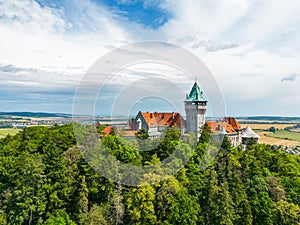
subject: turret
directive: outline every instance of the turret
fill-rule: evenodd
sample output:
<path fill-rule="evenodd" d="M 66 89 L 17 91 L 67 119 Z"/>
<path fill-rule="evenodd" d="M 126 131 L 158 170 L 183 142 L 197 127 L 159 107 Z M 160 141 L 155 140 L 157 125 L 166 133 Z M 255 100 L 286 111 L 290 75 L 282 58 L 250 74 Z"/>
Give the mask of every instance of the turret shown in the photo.
<path fill-rule="evenodd" d="M 184 102 L 185 104 L 186 120 L 187 132 L 194 132 L 197 139 L 197 141 L 200 135 L 200 129 L 205 123 L 205 117 L 207 101 L 204 97 L 203 94 L 198 85 L 197 82 L 195 82 L 189 94 L 186 98 Z"/>

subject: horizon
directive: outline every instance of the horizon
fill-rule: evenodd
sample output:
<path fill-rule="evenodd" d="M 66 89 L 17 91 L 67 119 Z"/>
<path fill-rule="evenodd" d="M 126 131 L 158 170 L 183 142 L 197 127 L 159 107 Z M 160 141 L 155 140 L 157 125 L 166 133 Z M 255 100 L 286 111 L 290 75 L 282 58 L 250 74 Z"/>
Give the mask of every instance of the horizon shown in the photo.
<path fill-rule="evenodd" d="M 101 114 L 95 115 L 88 115 L 74 114 L 66 112 L 58 112 L 52 111 L 54 112 L 42 111 L 0 111 L 0 115 L 1 117 L 1 113 L 32 113 L 39 114 L 37 113 L 48 114 L 59 114 L 71 116 L 80 116 L 99 117 L 108 117 L 106 118 L 112 117 L 109 115 L 104 115 L 106 114 L 100 115 Z M 227 117 L 243 118 L 262 117 L 268 117 L 277 118 L 275 117 L 282 118 L 300 118 L 300 116 L 294 115 L 296 116 L 273 115 L 230 115 L 224 115 Z M 126 118 L 134 116 L 138 113 L 138 110 L 136 114 L 128 115 L 115 115 L 111 118 L 122 118 L 126 117 Z M 173 112 L 176 113 L 176 111 L 147 111 L 150 112 L 155 112 L 160 113 L 165 112 L 169 113 Z M 209 118 L 216 118 L 218 117 L 206 116 L 204 117 Z M 185 113 L 183 116 L 180 112 L 180 114 L 185 118 Z M 141 112 L 147 112 L 145 111 L 141 110 L 143 111 Z"/>

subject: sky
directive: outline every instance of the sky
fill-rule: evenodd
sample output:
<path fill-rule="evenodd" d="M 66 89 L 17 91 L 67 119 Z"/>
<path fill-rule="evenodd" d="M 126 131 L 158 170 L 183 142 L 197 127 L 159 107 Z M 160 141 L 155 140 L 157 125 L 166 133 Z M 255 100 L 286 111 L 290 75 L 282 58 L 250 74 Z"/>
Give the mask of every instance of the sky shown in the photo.
<path fill-rule="evenodd" d="M 72 113 L 74 96 L 78 86 L 88 70 L 96 61 L 116 48 L 142 41 L 161 41 L 182 47 L 198 57 L 208 68 L 214 77 L 223 96 L 227 115 L 235 116 L 273 115 L 284 116 L 300 116 L 300 5 L 300 1 L 296 0 L 283 1 L 279 0 L 163 0 L 44 0 L 0 0 L 0 111 L 24 111 Z M 183 100 L 193 85 L 194 79 L 187 76 L 181 71 L 165 65 L 141 64 L 122 69 L 107 81 L 95 107 L 96 114 L 110 114 L 112 104 L 117 102 L 116 97 L 133 85 L 147 84 L 138 80 L 150 79 L 148 86 L 157 87 L 153 79 L 169 81 L 178 86 L 182 99 L 179 96 L 171 102 L 158 94 L 152 97 L 143 95 L 143 88 L 136 88 L 134 103 L 130 98 L 123 98 L 122 103 L 129 106 L 129 111 L 133 113 L 137 110 L 176 111 L 183 113 Z M 206 87 L 200 74 L 194 74 L 200 87 Z M 163 94 L 171 95 L 167 87 Z M 214 96 L 207 96 L 209 103 Z M 209 93 L 204 89 L 204 93 Z"/>

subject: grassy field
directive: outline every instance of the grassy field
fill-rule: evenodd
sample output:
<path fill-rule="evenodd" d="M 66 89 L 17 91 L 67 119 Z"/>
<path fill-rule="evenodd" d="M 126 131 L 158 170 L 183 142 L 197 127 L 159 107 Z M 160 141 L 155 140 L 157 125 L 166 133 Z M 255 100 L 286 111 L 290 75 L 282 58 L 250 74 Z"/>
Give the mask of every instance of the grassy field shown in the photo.
<path fill-rule="evenodd" d="M 274 133 L 270 133 L 266 135 L 266 136 L 278 138 L 283 139 L 298 141 L 300 141 L 300 133 L 296 132 L 294 132 L 283 130 L 279 130 Z"/>
<path fill-rule="evenodd" d="M 287 127 L 292 127 L 296 125 L 294 124 L 277 124 L 267 123 L 265 124 L 241 124 L 242 129 L 243 128 L 245 128 L 249 125 L 252 129 L 257 130 L 266 130 L 270 128 L 271 127 L 275 127 L 277 129 L 283 129 Z"/>
<path fill-rule="evenodd" d="M 8 135 L 8 134 L 13 135 L 19 132 L 20 130 L 21 129 L 6 128 L 1 128 L 0 131 L 0 138 L 2 138 Z"/>
<path fill-rule="evenodd" d="M 273 133 L 269 132 L 258 132 L 256 133 L 260 136 L 259 141 L 259 143 L 263 144 L 276 145 L 280 145 L 292 147 L 298 146 L 300 145 L 300 141 L 296 141 L 284 139 L 272 137 L 268 136 Z"/>

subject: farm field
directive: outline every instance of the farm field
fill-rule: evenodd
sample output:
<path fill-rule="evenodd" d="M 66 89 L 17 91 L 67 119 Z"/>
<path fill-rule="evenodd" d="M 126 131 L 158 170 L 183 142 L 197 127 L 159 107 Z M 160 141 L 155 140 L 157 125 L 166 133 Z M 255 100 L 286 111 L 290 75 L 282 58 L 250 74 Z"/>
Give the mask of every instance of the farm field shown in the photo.
<path fill-rule="evenodd" d="M 260 137 L 259 141 L 258 142 L 262 144 L 276 145 L 280 145 L 292 147 L 298 146 L 300 145 L 300 141 L 289 140 L 278 138 L 267 136 L 265 135 L 269 135 L 273 133 L 270 132 L 257 132 L 257 133 Z"/>
<path fill-rule="evenodd" d="M 21 129 L 6 128 L 1 128 L 0 131 L 0 138 L 2 138 L 8 135 L 9 134 L 13 135 L 19 132 L 20 130 Z"/>
<path fill-rule="evenodd" d="M 263 124 L 241 124 L 241 127 L 244 128 L 245 128 L 249 125 L 252 129 L 257 130 L 266 130 L 270 128 L 271 127 L 275 127 L 277 129 L 283 129 L 287 127 L 292 127 L 296 125 L 294 124 L 289 124 L 291 123 L 283 124 L 278 124 L 267 123 Z"/>
<path fill-rule="evenodd" d="M 278 138 L 292 140 L 296 141 L 300 141 L 300 133 L 296 132 L 294 132 L 283 130 L 279 130 L 274 133 L 267 134 L 267 136 Z"/>

